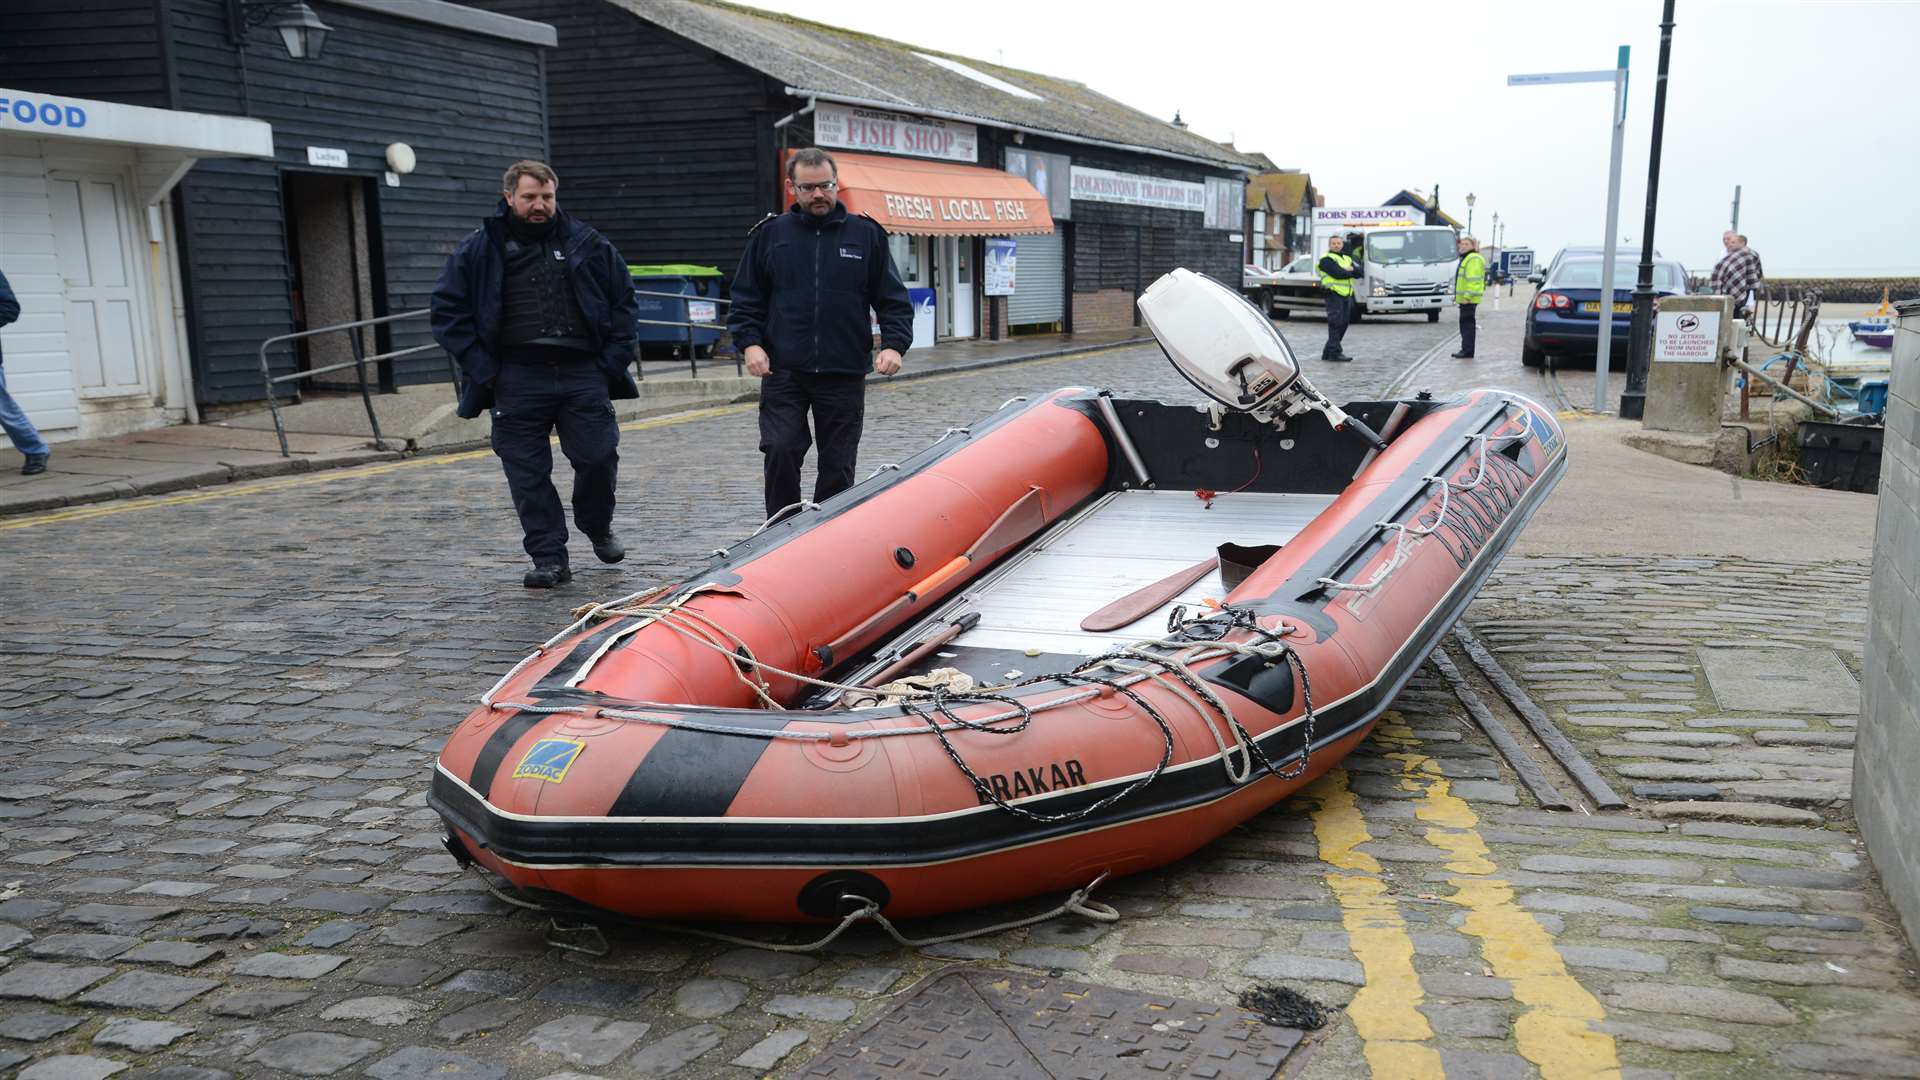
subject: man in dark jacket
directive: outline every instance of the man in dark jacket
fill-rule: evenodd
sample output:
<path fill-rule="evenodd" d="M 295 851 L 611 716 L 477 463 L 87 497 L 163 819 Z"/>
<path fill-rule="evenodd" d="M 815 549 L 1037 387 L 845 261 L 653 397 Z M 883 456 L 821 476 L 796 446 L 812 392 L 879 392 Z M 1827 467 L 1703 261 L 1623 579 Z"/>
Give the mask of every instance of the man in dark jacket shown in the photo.
<path fill-rule="evenodd" d="M 634 355 L 636 307 L 630 275 L 621 254 L 598 231 L 558 210 L 556 174 L 544 163 L 522 160 L 505 171 L 502 206 L 451 253 L 431 300 L 433 337 L 457 359 L 464 377 L 457 414 L 468 419 L 491 406 L 491 444 L 501 460 L 534 566 L 522 579 L 527 588 L 550 588 L 571 580 L 565 516 L 552 481 L 551 435 L 557 427 L 562 451 L 574 469 L 574 525 L 591 540 L 596 557 L 611 564 L 624 558 L 624 549 L 612 531 L 619 432 L 610 399 L 638 397 L 638 388 L 628 371 Z"/>
<path fill-rule="evenodd" d="M 800 470 L 812 440 L 817 439 L 820 452 L 813 502 L 822 502 L 852 486 L 864 415 L 864 384 L 868 371 L 895 375 L 912 340 L 912 304 L 891 257 L 886 231 L 868 216 L 850 214 L 837 198 L 837 168 L 827 152 L 811 148 L 793 153 L 787 164 L 787 184 L 795 199 L 786 215 L 770 216 L 754 228 L 732 284 L 729 327 L 749 373 L 761 378 L 760 437 L 768 518 L 800 501 Z M 878 317 L 882 348 L 874 356 L 869 309 Z M 810 439 L 807 417 L 811 409 L 814 431 Z"/>
<path fill-rule="evenodd" d="M 36 475 L 46 472 L 50 449 L 29 418 L 7 390 L 4 367 L 4 355 L 0 353 L 0 426 L 25 458 L 21 471 L 22 475 Z M 18 320 L 21 309 L 16 297 L 4 274 L 0 272 L 0 328 Z"/>

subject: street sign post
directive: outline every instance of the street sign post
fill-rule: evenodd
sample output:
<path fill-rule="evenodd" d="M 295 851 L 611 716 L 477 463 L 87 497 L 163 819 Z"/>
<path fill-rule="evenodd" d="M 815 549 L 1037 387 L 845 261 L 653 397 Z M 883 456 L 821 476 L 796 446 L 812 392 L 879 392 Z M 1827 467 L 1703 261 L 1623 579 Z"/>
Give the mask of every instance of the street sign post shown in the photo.
<path fill-rule="evenodd" d="M 1601 274 L 1603 295 L 1597 340 L 1595 412 L 1608 412 L 1611 339 L 1612 335 L 1611 297 L 1618 239 L 1618 209 L 1622 160 L 1628 72 L 1629 46 L 1621 45 L 1618 51 L 1616 69 L 1606 70 L 1509 75 L 1508 86 L 1532 86 L 1576 83 L 1611 82 L 1614 86 L 1614 104 L 1611 115 L 1611 144 L 1605 234 Z"/>

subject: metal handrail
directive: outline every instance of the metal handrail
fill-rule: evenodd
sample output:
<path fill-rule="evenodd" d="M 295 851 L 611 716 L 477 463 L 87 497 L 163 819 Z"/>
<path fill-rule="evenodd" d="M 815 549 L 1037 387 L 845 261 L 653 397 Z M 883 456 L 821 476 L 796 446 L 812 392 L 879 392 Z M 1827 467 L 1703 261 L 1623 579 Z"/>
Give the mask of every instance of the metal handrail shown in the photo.
<path fill-rule="evenodd" d="M 277 383 L 292 382 L 349 368 L 355 368 L 358 388 L 368 415 L 376 450 L 386 449 L 366 378 L 366 365 L 438 349 L 439 345 L 424 345 L 368 356 L 364 355 L 359 329 L 430 316 L 430 309 L 420 309 L 391 315 L 336 324 L 268 338 L 259 345 L 258 356 L 263 385 L 283 457 L 290 457 L 290 447 L 274 388 Z M 335 332 L 347 332 L 354 360 L 277 376 L 272 374 L 267 355 L 269 349 L 276 345 Z M 457 392 L 458 374 L 450 355 L 448 361 Z"/>
<path fill-rule="evenodd" d="M 376 451 L 387 449 L 367 382 L 366 365 L 439 350 L 439 344 L 427 344 L 366 356 L 358 329 L 429 317 L 431 309 L 420 309 L 381 317 L 357 320 L 271 337 L 260 343 L 258 354 L 262 383 L 283 457 L 290 457 L 290 446 L 274 388 L 277 384 L 301 380 L 352 368 L 356 372 L 357 386 L 368 416 Z M 268 350 L 277 345 L 335 332 L 347 332 L 353 360 L 274 376 L 267 357 Z M 703 323 L 635 319 L 636 325 L 674 326 L 687 328 L 686 340 L 691 376 L 699 376 L 693 336 L 696 329 L 717 329 L 726 334 L 725 322 Z M 731 304 L 727 299 L 635 289 L 635 295 L 687 300 L 700 299 L 719 305 Z M 450 377 L 457 398 L 460 381 L 458 366 L 451 354 L 447 354 Z M 639 379 L 644 381 L 644 369 L 636 342 L 634 369 Z M 742 358 L 735 353 L 736 374 L 744 373 Z"/>
<path fill-rule="evenodd" d="M 698 377 L 698 369 L 694 333 L 695 329 L 717 329 L 724 337 L 728 332 L 723 319 L 712 323 L 702 323 L 636 319 L 636 325 L 686 327 L 686 344 L 691 377 Z M 696 299 L 720 305 L 730 305 L 730 300 L 714 297 L 636 289 L 635 295 L 692 301 Z M 636 370 L 644 381 L 644 365 L 640 360 L 640 349 L 636 342 Z M 744 374 L 743 357 L 736 351 L 735 355 L 736 375 Z"/>

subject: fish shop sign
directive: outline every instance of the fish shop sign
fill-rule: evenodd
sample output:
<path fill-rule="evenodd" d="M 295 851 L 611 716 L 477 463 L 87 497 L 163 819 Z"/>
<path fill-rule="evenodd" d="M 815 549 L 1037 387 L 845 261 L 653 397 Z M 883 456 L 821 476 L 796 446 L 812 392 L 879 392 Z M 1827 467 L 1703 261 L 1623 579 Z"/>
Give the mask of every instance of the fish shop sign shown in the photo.
<path fill-rule="evenodd" d="M 908 155 L 971 163 L 978 161 L 978 137 L 975 125 L 879 110 L 824 103 L 819 103 L 815 116 L 815 142 L 819 146 L 880 153 Z"/>

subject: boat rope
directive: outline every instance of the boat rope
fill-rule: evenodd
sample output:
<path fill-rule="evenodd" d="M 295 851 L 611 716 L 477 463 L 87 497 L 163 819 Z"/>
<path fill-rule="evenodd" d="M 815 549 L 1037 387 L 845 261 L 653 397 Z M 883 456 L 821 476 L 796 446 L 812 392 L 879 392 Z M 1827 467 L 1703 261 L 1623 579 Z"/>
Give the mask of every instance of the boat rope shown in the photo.
<path fill-rule="evenodd" d="M 1428 490 L 1436 483 L 1441 485 L 1438 511 L 1430 525 L 1414 526 L 1399 522 L 1383 521 L 1374 523 L 1376 529 L 1394 533 L 1394 543 L 1387 560 L 1364 582 L 1343 582 L 1331 577 L 1319 577 L 1315 583 L 1327 591 L 1372 594 L 1382 587 L 1390 576 L 1408 561 L 1410 554 L 1409 538 L 1416 540 L 1433 535 L 1445 525 L 1452 507 L 1451 498 L 1455 493 L 1463 494 L 1477 488 L 1486 480 L 1490 446 L 1493 441 L 1510 442 L 1530 437 L 1529 431 L 1494 436 L 1483 433 L 1468 434 L 1465 439 L 1479 443 L 1476 469 L 1472 479 L 1459 485 L 1439 473 L 1421 477 Z"/>
<path fill-rule="evenodd" d="M 1032 722 L 1032 710 L 1019 700 L 997 694 L 966 693 L 952 694 L 944 687 L 935 687 L 925 714 L 911 700 L 901 704 L 925 718 L 950 760 L 965 776 L 979 796 L 1008 814 L 1030 821 L 1049 824 L 1082 821 L 1156 781 L 1173 759 L 1176 744 L 1171 726 L 1150 702 L 1116 680 L 1081 674 L 1099 658 L 1070 672 L 1035 676 L 1016 685 L 1023 686 L 1037 681 L 1093 684 L 1126 696 L 1158 725 L 1163 741 L 1162 755 L 1152 770 L 1083 808 L 1054 814 L 1027 810 L 998 793 L 977 774 L 951 742 L 934 716 L 943 716 L 957 726 L 985 733 L 1010 736 L 1027 728 Z M 949 700 L 954 697 L 1004 701 L 1021 709 L 1022 721 L 1013 727 L 998 728 L 981 721 L 967 721 L 951 711 Z"/>
<path fill-rule="evenodd" d="M 790 516 L 812 510 L 819 510 L 819 504 L 809 500 L 803 499 L 779 509 L 772 514 L 749 535 L 749 539 L 758 536 L 776 524 Z"/>
<path fill-rule="evenodd" d="M 958 693 L 944 687 L 893 691 L 903 711 L 926 721 L 925 726 L 877 728 L 842 732 L 774 730 L 744 731 L 735 726 L 615 708 L 496 702 L 492 707 L 542 714 L 570 713 L 641 722 L 705 733 L 807 742 L 869 739 L 931 734 L 984 801 L 1005 812 L 1034 821 L 1053 823 L 1084 820 L 1155 782 L 1172 762 L 1175 744 L 1171 726 L 1160 711 L 1131 688 L 1150 680 L 1192 707 L 1213 736 L 1230 783 L 1239 787 L 1254 778 L 1253 766 L 1282 781 L 1303 776 L 1311 760 L 1316 717 L 1310 680 L 1303 659 L 1278 634 L 1260 626 L 1253 612 L 1229 605 L 1203 618 L 1177 621 L 1168 637 L 1124 645 L 1066 672 L 1037 674 L 1015 683 Z M 1028 729 L 1037 713 L 1091 700 L 1109 693 L 1124 693 L 1160 730 L 1163 754 L 1152 769 L 1085 808 L 1053 815 L 1029 810 L 996 793 L 965 760 L 947 736 L 961 730 L 1009 736 Z M 1193 666 L 1237 654 L 1288 664 L 1301 685 L 1304 735 L 1300 760 L 1288 769 L 1276 765 L 1232 710 L 1193 670 Z M 797 675 L 729 649 L 703 634 L 687 634 L 691 641 L 726 652 L 730 658 L 785 677 L 844 690 L 861 688 Z M 1083 684 L 1089 689 L 1032 704 L 1000 692 L 1048 683 Z M 1000 712 L 967 719 L 954 711 L 957 706 L 987 703 L 1005 706 Z M 1236 628 L 1262 638 L 1258 645 L 1223 639 Z M 1122 673 L 1111 679 L 1089 674 L 1104 667 Z M 1217 716 L 1234 735 L 1229 741 L 1213 720 Z M 676 629 L 672 612 L 658 621 Z"/>
<path fill-rule="evenodd" d="M 1090 896 L 1111 874 L 1104 870 L 1085 886 L 1072 891 L 1062 903 L 1037 915 L 927 938 L 911 938 L 902 933 L 896 924 L 881 913 L 880 905 L 870 898 L 853 894 L 842 894 L 841 901 L 859 906 L 846 914 L 832 930 L 816 940 L 800 943 L 768 942 L 685 924 L 633 919 L 611 912 L 581 907 L 562 908 L 512 895 L 496 885 L 473 861 L 464 864 L 488 893 L 504 904 L 548 916 L 547 943 L 553 947 L 598 957 L 607 955 L 611 950 L 598 923 L 609 920 L 645 929 L 699 937 L 779 953 L 813 952 L 825 948 L 859 923 L 871 920 L 901 946 L 918 949 L 1021 929 L 1072 913 L 1094 922 L 1113 923 L 1122 918 L 1117 909 Z M 561 936 L 590 933 L 598 940 L 598 946 L 585 946 L 563 940 Z M 585 920 L 570 926 L 562 921 L 569 917 Z"/>

